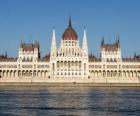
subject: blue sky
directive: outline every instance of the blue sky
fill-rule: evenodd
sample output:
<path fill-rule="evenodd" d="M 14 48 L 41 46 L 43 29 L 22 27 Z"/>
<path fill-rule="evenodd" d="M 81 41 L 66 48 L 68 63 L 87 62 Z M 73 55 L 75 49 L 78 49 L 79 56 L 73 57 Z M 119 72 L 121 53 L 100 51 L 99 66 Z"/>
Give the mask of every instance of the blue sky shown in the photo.
<path fill-rule="evenodd" d="M 68 24 L 69 13 L 71 14 L 73 26 L 77 32 L 80 42 L 82 39 L 84 26 L 86 27 L 89 49 L 89 53 L 92 53 L 99 57 L 100 49 L 100 44 L 102 36 L 104 36 L 106 42 L 114 42 L 119 33 L 122 50 L 123 57 L 129 57 L 134 55 L 134 53 L 140 54 L 140 6 L 140 0 L 0 0 L 0 55 L 6 52 L 11 56 L 17 56 L 18 52 L 19 45 L 21 40 L 28 43 L 34 42 L 36 40 L 40 41 L 42 55 L 49 53 L 53 26 L 55 25 L 57 41 L 58 47 L 63 33 Z"/>

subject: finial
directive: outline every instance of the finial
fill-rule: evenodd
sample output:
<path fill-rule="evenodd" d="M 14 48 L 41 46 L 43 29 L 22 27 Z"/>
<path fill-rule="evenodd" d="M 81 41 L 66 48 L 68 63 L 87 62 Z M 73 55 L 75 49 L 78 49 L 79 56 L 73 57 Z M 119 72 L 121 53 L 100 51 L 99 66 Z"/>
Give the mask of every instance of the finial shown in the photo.
<path fill-rule="evenodd" d="M 135 51 L 134 58 L 138 57 L 137 56 L 136 52 Z"/>
<path fill-rule="evenodd" d="M 72 27 L 71 19 L 71 15 L 69 18 L 69 25 L 67 26 Z"/>
<path fill-rule="evenodd" d="M 91 57 L 93 54 L 92 53 L 92 49 L 91 52 Z"/>
<path fill-rule="evenodd" d="M 53 34 L 55 37 L 55 24 L 53 27 Z"/>
<path fill-rule="evenodd" d="M 119 36 L 118 34 L 118 41 L 117 39 L 118 45 L 120 43 Z"/>
<path fill-rule="evenodd" d="M 5 57 L 7 58 L 7 50 L 5 53 Z"/>
<path fill-rule="evenodd" d="M 117 37 L 116 43 L 119 44 L 120 44 L 119 35 L 119 34 L 118 32 Z"/>
<path fill-rule="evenodd" d="M 84 34 L 86 37 L 86 29 L 84 25 Z"/>
<path fill-rule="evenodd" d="M 105 44 L 104 43 L 104 35 L 102 38 L 101 45 Z"/>
<path fill-rule="evenodd" d="M 55 25 L 53 25 L 53 29 L 55 29 Z"/>

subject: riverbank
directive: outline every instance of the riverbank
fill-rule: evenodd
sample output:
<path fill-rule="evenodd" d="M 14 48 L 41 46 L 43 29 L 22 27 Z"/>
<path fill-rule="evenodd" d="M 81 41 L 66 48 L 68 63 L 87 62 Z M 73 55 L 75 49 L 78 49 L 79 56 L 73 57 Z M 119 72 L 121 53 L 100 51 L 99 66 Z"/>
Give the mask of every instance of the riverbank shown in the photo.
<path fill-rule="evenodd" d="M 140 83 L 11 83 L 5 82 L 7 83 L 0 83 L 0 87 L 5 86 L 46 86 L 51 87 L 55 86 L 56 88 L 56 86 L 60 87 L 67 86 L 80 86 L 93 87 L 91 86 L 96 87 L 140 87 Z"/>

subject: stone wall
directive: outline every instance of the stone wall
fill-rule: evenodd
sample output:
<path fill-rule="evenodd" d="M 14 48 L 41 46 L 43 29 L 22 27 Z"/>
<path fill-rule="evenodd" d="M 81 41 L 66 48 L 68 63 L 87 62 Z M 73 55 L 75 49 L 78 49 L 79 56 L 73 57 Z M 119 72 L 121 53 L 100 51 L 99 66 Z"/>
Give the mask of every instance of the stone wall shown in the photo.
<path fill-rule="evenodd" d="M 21 77 L 17 77 L 11 78 L 13 77 L 8 78 L 7 77 L 3 78 L 0 78 L 0 83 L 140 83 L 140 78 L 136 77 L 124 77 L 126 78 L 122 77 L 104 77 L 96 78 L 98 77 L 94 78 L 79 78 L 81 77 L 76 78 L 72 77 L 66 78 L 56 78 L 40 77 L 31 77 L 33 78 L 28 77 L 24 77 L 20 78 Z"/>

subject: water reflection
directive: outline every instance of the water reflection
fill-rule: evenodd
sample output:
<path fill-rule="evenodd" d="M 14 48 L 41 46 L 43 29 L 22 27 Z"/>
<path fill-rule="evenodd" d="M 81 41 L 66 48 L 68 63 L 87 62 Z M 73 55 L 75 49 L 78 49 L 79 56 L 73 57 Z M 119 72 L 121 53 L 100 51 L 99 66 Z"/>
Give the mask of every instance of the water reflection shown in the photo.
<path fill-rule="evenodd" d="M 50 87 L 46 86 L 38 87 L 5 87 L 0 88 L 0 116 L 4 115 L 17 116 L 30 116 L 28 115 L 35 116 L 94 116 L 125 116 L 132 115 L 139 116 L 140 114 L 140 89 L 138 88 L 106 88 L 100 87 L 100 88 L 81 86 L 77 86 L 73 85 L 69 86 L 64 85 L 66 86 L 56 86 Z"/>

